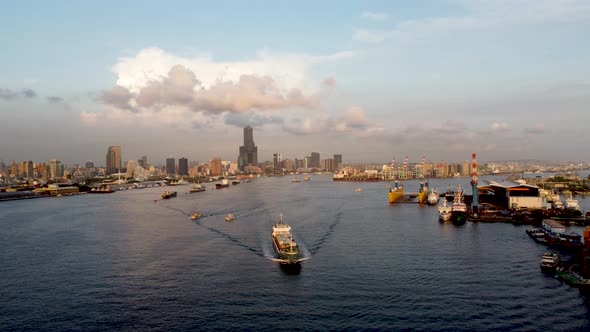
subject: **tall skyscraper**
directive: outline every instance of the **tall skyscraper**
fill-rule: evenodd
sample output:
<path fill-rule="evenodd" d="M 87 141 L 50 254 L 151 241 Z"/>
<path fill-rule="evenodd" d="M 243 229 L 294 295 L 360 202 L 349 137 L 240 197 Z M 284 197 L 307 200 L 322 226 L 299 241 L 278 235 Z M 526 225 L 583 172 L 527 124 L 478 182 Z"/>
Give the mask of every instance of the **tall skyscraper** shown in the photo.
<path fill-rule="evenodd" d="M 33 162 L 31 161 L 24 161 L 23 164 L 23 172 L 25 176 L 25 177 L 30 179 L 34 178 L 34 171 Z"/>
<path fill-rule="evenodd" d="M 85 164 L 85 168 L 94 168 L 94 163 L 92 162 L 86 162 Z"/>
<path fill-rule="evenodd" d="M 312 152 L 311 155 L 311 168 L 319 168 L 320 166 L 320 154 L 316 152 Z"/>
<path fill-rule="evenodd" d="M 211 167 L 210 165 L 211 175 L 214 176 L 219 176 L 223 175 L 222 168 L 222 163 L 221 158 L 217 157 L 216 157 L 211 160 Z"/>
<path fill-rule="evenodd" d="M 253 137 L 253 128 L 248 125 L 244 129 L 244 145 L 239 148 L 238 166 L 240 171 L 244 171 L 245 167 L 250 166 L 257 166 L 257 147 L 254 142 Z"/>
<path fill-rule="evenodd" d="M 166 174 L 170 175 L 174 175 L 176 174 L 176 170 L 175 159 L 176 158 L 170 157 L 166 159 Z"/>
<path fill-rule="evenodd" d="M 122 167 L 121 148 L 120 146 L 110 146 L 108 149 L 106 157 L 106 171 L 107 175 L 108 175 L 120 172 Z"/>
<path fill-rule="evenodd" d="M 182 156 L 179 160 L 178 169 L 178 174 L 181 176 L 188 176 L 188 159 L 183 157 Z"/>
<path fill-rule="evenodd" d="M 277 169 L 278 170 L 282 169 L 282 154 L 280 153 L 274 153 L 273 156 L 273 166 L 276 172 Z"/>
<path fill-rule="evenodd" d="M 334 154 L 334 165 L 335 171 L 339 171 L 342 167 L 342 154 Z"/>
<path fill-rule="evenodd" d="M 50 161 L 50 178 L 53 179 L 59 178 L 63 177 L 64 173 L 64 165 L 58 160 L 55 159 Z"/>

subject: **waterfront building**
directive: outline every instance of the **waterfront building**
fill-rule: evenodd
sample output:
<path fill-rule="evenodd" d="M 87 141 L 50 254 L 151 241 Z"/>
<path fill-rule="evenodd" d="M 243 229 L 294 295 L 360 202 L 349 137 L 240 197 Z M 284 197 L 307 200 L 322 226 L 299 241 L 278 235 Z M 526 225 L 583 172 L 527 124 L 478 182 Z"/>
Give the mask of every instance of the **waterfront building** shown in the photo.
<path fill-rule="evenodd" d="M 169 175 L 175 175 L 176 173 L 176 171 L 175 158 L 174 158 L 170 156 L 170 157 L 166 159 L 166 174 Z"/>
<path fill-rule="evenodd" d="M 244 134 L 244 145 L 239 147 L 238 168 L 239 166 L 240 171 L 244 171 L 246 167 L 251 166 L 256 166 L 258 162 L 257 157 L 257 147 L 254 142 L 253 137 L 253 128 L 248 125 L 244 129 L 243 136 Z"/>
<path fill-rule="evenodd" d="M 287 159 L 283 161 L 283 165 L 284 167 L 287 171 L 291 171 L 294 170 L 294 164 L 292 160 L 288 159 Z"/>
<path fill-rule="evenodd" d="M 311 163 L 310 168 L 320 168 L 320 154 L 316 152 L 312 152 L 311 155 Z"/>
<path fill-rule="evenodd" d="M 342 170 L 342 154 L 334 154 L 334 171 L 339 171 L 341 168 Z"/>
<path fill-rule="evenodd" d="M 222 163 L 221 158 L 217 157 L 214 157 L 211 161 L 210 169 L 211 171 L 211 175 L 214 176 L 219 176 L 223 175 L 222 167 Z"/>
<path fill-rule="evenodd" d="M 120 172 L 122 165 L 122 155 L 120 146 L 109 146 L 106 156 L 106 166 L 107 172 L 106 170 L 107 175 L 108 175 Z"/>
<path fill-rule="evenodd" d="M 138 161 L 134 160 L 129 160 L 127 163 L 125 178 L 131 178 L 135 177 L 134 171 L 135 171 L 138 166 Z"/>
<path fill-rule="evenodd" d="M 179 159 L 178 168 L 178 172 L 179 176 L 188 176 L 188 159 L 184 157 L 182 157 Z"/>

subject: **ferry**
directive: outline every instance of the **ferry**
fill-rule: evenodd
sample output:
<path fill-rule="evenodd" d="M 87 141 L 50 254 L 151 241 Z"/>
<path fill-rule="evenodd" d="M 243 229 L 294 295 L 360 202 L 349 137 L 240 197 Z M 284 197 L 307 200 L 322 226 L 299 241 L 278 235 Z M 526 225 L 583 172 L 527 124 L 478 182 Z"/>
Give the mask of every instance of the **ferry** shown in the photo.
<path fill-rule="evenodd" d="M 216 183 L 216 189 L 228 188 L 229 186 L 229 181 L 225 179 L 223 179 L 220 183 Z"/>
<path fill-rule="evenodd" d="M 445 222 L 450 220 L 452 215 L 452 207 L 449 206 L 448 207 L 446 199 L 445 201 L 444 199 L 442 205 L 438 208 L 439 214 L 439 220 Z"/>
<path fill-rule="evenodd" d="M 297 264 L 304 260 L 304 259 L 299 256 L 301 252 L 297 244 L 292 235 L 290 226 L 284 223 L 283 216 L 281 213 L 279 223 L 273 226 L 272 238 L 275 251 L 277 253 L 278 259 L 274 260 L 284 264 Z"/>
<path fill-rule="evenodd" d="M 177 196 L 177 192 L 175 191 L 166 191 L 160 196 L 164 199 L 169 199 Z"/>
<path fill-rule="evenodd" d="M 189 189 L 189 193 L 201 192 L 206 190 L 206 188 L 200 184 L 193 184 Z"/>
<path fill-rule="evenodd" d="M 404 188 L 400 184 L 398 181 L 396 181 L 394 187 L 389 189 L 389 203 L 393 203 L 398 201 L 403 198 L 404 194 Z"/>
<path fill-rule="evenodd" d="M 540 267 L 543 273 L 554 273 L 561 262 L 560 257 L 557 253 L 548 252 L 543 255 L 541 261 Z"/>

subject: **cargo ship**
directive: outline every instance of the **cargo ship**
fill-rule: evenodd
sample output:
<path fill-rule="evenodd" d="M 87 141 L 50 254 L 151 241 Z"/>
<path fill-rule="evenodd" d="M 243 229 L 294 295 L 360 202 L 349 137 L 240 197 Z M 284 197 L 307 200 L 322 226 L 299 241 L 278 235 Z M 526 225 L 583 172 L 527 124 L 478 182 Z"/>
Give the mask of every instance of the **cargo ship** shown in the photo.
<path fill-rule="evenodd" d="M 418 200 L 419 204 L 424 204 L 428 202 L 429 191 L 428 184 L 427 182 L 421 182 L 420 185 L 420 187 L 418 195 Z"/>
<path fill-rule="evenodd" d="M 403 186 L 401 186 L 399 182 L 395 181 L 394 187 L 389 189 L 389 203 L 393 203 L 403 198 L 404 194 L 404 190 Z"/>
<path fill-rule="evenodd" d="M 166 191 L 160 196 L 164 199 L 169 199 L 177 196 L 177 192 L 175 191 Z"/>
<path fill-rule="evenodd" d="M 358 174 L 352 175 L 345 173 L 337 173 L 333 175 L 333 181 L 341 181 L 362 182 L 375 182 L 382 181 L 380 180 L 382 179 L 377 176 L 373 175 L 366 174 L 368 175 L 360 175 Z"/>
<path fill-rule="evenodd" d="M 284 264 L 297 264 L 304 260 L 303 258 L 300 258 L 300 250 L 297 244 L 292 235 L 290 226 L 284 223 L 283 216 L 281 213 L 279 223 L 273 226 L 272 238 L 275 251 L 277 253 L 278 259 L 274 260 Z"/>

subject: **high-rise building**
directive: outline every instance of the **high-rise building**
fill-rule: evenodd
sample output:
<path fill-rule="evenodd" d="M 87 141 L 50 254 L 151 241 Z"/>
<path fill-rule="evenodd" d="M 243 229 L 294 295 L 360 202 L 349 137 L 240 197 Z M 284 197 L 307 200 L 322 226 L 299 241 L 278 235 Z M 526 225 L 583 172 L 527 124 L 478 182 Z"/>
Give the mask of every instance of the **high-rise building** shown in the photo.
<path fill-rule="evenodd" d="M 50 161 L 50 177 L 51 179 L 55 179 L 63 177 L 64 173 L 64 165 L 58 160 L 54 159 Z"/>
<path fill-rule="evenodd" d="M 149 165 L 148 167 L 147 156 L 143 155 L 145 156 L 140 157 L 142 158 L 138 160 L 138 165 L 144 168 L 144 169 L 148 169 Z"/>
<path fill-rule="evenodd" d="M 253 137 L 253 128 L 248 125 L 244 129 L 244 145 L 239 148 L 238 166 L 240 171 L 244 171 L 245 167 L 250 166 L 256 166 L 258 162 L 257 159 L 257 147 L 254 142 Z"/>
<path fill-rule="evenodd" d="M 320 154 L 316 152 L 312 152 L 311 155 L 311 168 L 319 168 L 320 166 Z"/>
<path fill-rule="evenodd" d="M 38 163 L 36 166 L 36 171 L 37 177 L 41 179 L 46 180 L 50 172 L 49 171 L 49 167 L 47 164 L 43 163 Z"/>
<path fill-rule="evenodd" d="M 120 172 L 122 167 L 122 163 L 121 148 L 120 146 L 109 146 L 106 157 L 106 174 L 108 175 Z"/>
<path fill-rule="evenodd" d="M 334 171 L 339 171 L 341 168 L 342 170 L 342 154 L 334 154 Z"/>
<path fill-rule="evenodd" d="M 166 159 L 166 174 L 169 175 L 175 175 L 176 173 L 176 171 L 175 158 L 174 158 L 170 156 L 170 157 Z"/>
<path fill-rule="evenodd" d="M 15 177 L 19 175 L 19 167 L 17 162 L 13 160 L 10 167 L 10 175 Z"/>
<path fill-rule="evenodd" d="M 283 165 L 284 167 L 287 171 L 291 171 L 295 169 L 293 161 L 289 159 L 287 159 L 283 161 Z"/>
<path fill-rule="evenodd" d="M 94 168 L 94 163 L 92 162 L 86 162 L 85 164 L 85 168 Z"/>
<path fill-rule="evenodd" d="M 221 158 L 217 157 L 216 157 L 211 160 L 210 171 L 211 169 L 211 175 L 214 176 L 219 176 L 223 175 L 222 168 L 222 163 Z"/>
<path fill-rule="evenodd" d="M 282 154 L 280 153 L 274 153 L 273 156 L 273 166 L 276 172 L 277 169 L 278 170 L 282 169 Z"/>
<path fill-rule="evenodd" d="M 178 174 L 181 176 L 188 176 L 188 159 L 183 157 L 182 156 L 179 160 L 178 169 Z"/>
<path fill-rule="evenodd" d="M 33 162 L 31 161 L 24 161 L 23 164 L 23 169 L 22 171 L 26 178 L 30 178 L 30 179 L 34 178 L 34 171 Z"/>
<path fill-rule="evenodd" d="M 302 168 L 312 168 L 311 159 L 312 158 L 308 156 L 304 158 L 304 167 Z"/>

